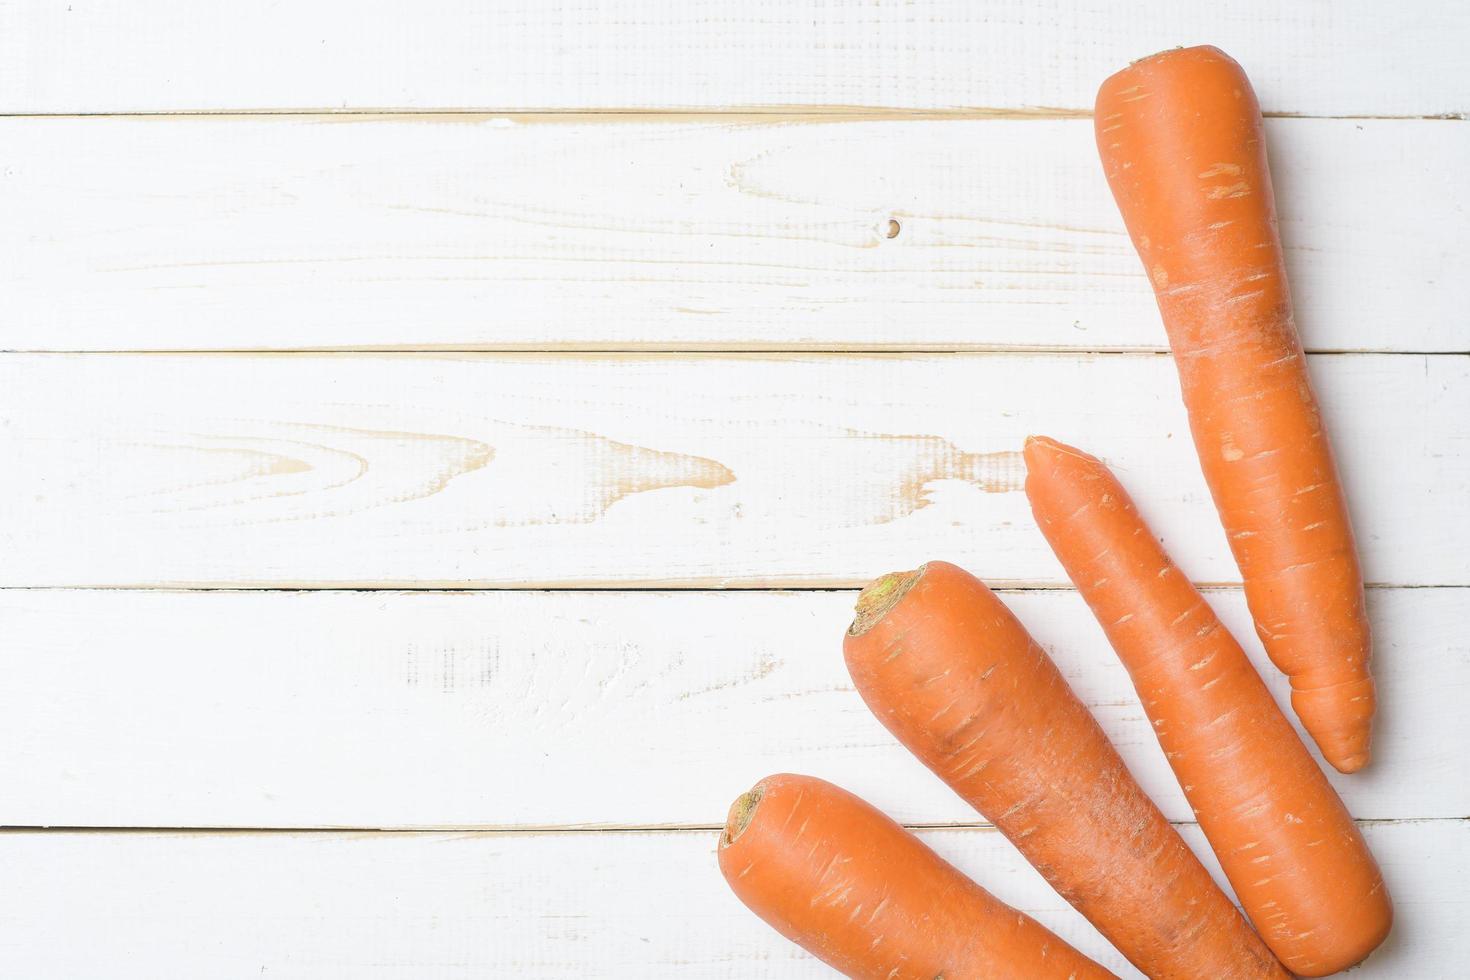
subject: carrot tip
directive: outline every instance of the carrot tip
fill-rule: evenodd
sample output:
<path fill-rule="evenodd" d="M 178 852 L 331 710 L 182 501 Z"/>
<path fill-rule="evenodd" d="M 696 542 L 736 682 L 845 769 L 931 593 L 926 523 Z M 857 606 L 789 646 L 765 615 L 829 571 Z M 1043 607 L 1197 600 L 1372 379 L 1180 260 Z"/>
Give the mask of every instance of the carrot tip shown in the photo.
<path fill-rule="evenodd" d="M 848 630 L 849 635 L 860 636 L 872 629 L 906 594 L 925 572 L 926 565 L 911 571 L 888 573 L 868 585 L 859 596 L 855 606 L 856 615 Z"/>
<path fill-rule="evenodd" d="M 758 785 L 736 799 L 730 807 L 720 846 L 728 846 L 737 840 L 751 822 L 763 796 L 763 787 Z"/>
<path fill-rule="evenodd" d="M 1128 63 L 1130 67 L 1137 65 L 1143 62 L 1149 61 L 1166 56 L 1178 51 L 1185 50 L 1185 46 L 1181 45 L 1175 45 L 1175 46 L 1157 51 L 1153 53 L 1139 58 L 1133 59 Z"/>
<path fill-rule="evenodd" d="M 1034 466 L 1038 465 L 1046 458 L 1054 458 L 1058 456 L 1068 456 L 1087 464 L 1101 464 L 1097 458 L 1075 447 L 1044 435 L 1029 435 L 1026 440 L 1023 449 L 1023 457 L 1029 474 Z"/>
<path fill-rule="evenodd" d="M 1050 437 L 1042 435 L 1031 434 L 1026 437 L 1023 446 L 1023 455 L 1031 456 L 1040 451 L 1058 449 L 1062 444 Z"/>
<path fill-rule="evenodd" d="M 1222 50 L 1213 45 L 1196 45 L 1192 46 L 1176 45 L 1130 61 L 1129 68 L 1143 63 L 1166 59 L 1180 54 L 1195 55 L 1226 56 Z"/>
<path fill-rule="evenodd" d="M 1323 687 L 1292 690 L 1291 704 L 1301 722 L 1317 744 L 1324 759 L 1337 770 L 1345 774 L 1359 772 L 1371 762 L 1372 719 L 1375 697 L 1372 679 L 1365 677 Z M 1353 707 L 1356 711 L 1344 714 L 1344 704 Z"/>

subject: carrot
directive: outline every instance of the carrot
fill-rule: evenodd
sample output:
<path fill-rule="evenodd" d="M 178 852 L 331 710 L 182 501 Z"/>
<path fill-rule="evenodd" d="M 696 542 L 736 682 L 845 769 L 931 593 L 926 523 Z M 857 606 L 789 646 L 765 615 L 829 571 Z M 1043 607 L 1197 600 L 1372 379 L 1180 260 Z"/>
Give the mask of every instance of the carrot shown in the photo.
<path fill-rule="evenodd" d="M 1314 977 L 1337 972 L 1362 960 L 1387 937 L 1393 910 L 1379 870 L 1357 826 L 1233 637 L 1149 531 L 1123 487 L 1100 460 L 1051 439 L 1033 437 L 1025 443 L 1026 492 L 1041 530 L 1127 668 L 1159 742 L 1242 906 L 1278 959 L 1295 974 Z"/>
<path fill-rule="evenodd" d="M 1138 968 L 1152 978 L 1283 978 L 1287 975 L 1169 823 L 1139 787 L 1102 731 L 1025 628 L 982 582 L 952 564 L 934 561 L 914 571 L 884 576 L 864 591 L 845 641 L 846 662 L 857 689 L 876 716 L 913 753 L 999 829 L 1043 876 Z"/>
<path fill-rule="evenodd" d="M 1115 977 L 1032 919 L 999 901 L 877 809 L 839 787 L 813 777 L 785 774 L 767 777 L 733 803 L 719 846 L 719 865 L 739 899 L 775 929 L 833 967 L 852 977 L 922 980 L 976 978 L 1028 980 L 1102 980 Z"/>
<path fill-rule="evenodd" d="M 1350 520 L 1292 316 L 1258 105 L 1248 80 L 1238 64 L 1214 47 L 1197 47 L 1156 54 L 1112 76 L 1101 87 L 1094 110 L 1097 141 L 1109 184 L 1152 283 L 1174 355 L 1198 456 L 1242 576 L 1255 626 L 1272 661 L 1292 680 L 1292 706 L 1328 761 L 1342 772 L 1354 772 L 1368 763 L 1375 696 L 1369 669 L 1371 641 Z"/>

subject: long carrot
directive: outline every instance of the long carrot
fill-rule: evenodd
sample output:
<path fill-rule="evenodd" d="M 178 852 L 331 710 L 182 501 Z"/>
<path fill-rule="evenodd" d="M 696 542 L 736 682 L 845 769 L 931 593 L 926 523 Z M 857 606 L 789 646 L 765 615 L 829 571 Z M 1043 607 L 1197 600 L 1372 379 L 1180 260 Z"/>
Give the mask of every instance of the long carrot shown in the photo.
<path fill-rule="evenodd" d="M 1194 47 L 1148 57 L 1107 79 L 1096 98 L 1096 139 L 1107 177 L 1132 239 L 1152 282 L 1177 365 L 1197 452 L 1242 576 L 1255 625 L 1272 661 L 1291 678 L 1293 707 L 1331 765 L 1348 773 L 1368 763 L 1375 696 L 1369 669 L 1371 641 L 1350 520 L 1294 323 L 1257 100 L 1241 67 L 1214 47 Z"/>
<path fill-rule="evenodd" d="M 1379 869 L 1351 816 L 1282 713 L 1237 642 L 1151 534 L 1121 484 L 1100 460 L 1054 440 L 1033 437 L 1025 443 L 1026 492 L 1041 530 L 1127 668 L 1161 746 L 1246 913 L 1282 963 L 1299 976 L 1323 976 L 1356 964 L 1383 941 L 1392 923 L 1392 906 Z"/>
<path fill-rule="evenodd" d="M 1023 980 L 1103 980 L 1115 976 L 1085 957 L 1034 920 L 999 901 L 874 807 L 839 787 L 813 777 L 786 774 L 767 777 L 733 803 L 719 846 L 719 866 L 737 897 L 775 929 L 847 976 L 891 980 L 987 978 Z"/>
<path fill-rule="evenodd" d="M 1284 978 L 1286 974 L 1170 824 L 1137 785 L 1103 732 L 1023 626 L 982 582 L 952 564 L 934 561 L 914 571 L 886 576 L 864 590 L 845 640 L 846 662 L 857 689 L 879 720 L 928 767 L 999 828 L 1044 877 L 1136 966 L 1152 978 Z"/>

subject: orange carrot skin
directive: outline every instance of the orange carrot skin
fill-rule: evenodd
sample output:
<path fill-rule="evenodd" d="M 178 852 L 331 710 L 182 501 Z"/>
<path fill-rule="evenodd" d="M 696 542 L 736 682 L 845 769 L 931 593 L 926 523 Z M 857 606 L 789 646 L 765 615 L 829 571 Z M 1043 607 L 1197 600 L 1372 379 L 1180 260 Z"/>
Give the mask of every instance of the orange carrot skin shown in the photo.
<path fill-rule="evenodd" d="M 879 720 L 913 753 L 999 829 L 1043 876 L 1139 969 L 1153 978 L 1285 978 L 1287 974 L 1130 774 L 1110 742 L 1049 659 L 1010 612 L 982 582 L 952 564 L 931 561 L 895 590 L 888 576 L 865 592 L 900 596 L 875 621 L 862 610 L 845 640 L 846 662 L 857 689 Z"/>
<path fill-rule="evenodd" d="M 1371 641 L 1352 527 L 1293 319 L 1258 104 L 1240 65 L 1213 47 L 1173 50 L 1143 60 L 1106 80 L 1098 94 L 1095 115 L 1097 141 L 1109 184 L 1153 286 L 1174 355 L 1197 452 L 1242 576 L 1254 621 L 1271 660 L 1292 679 L 1292 705 L 1330 764 L 1347 773 L 1368 763 L 1375 692 L 1369 669 Z"/>
<path fill-rule="evenodd" d="M 831 966 L 854 978 L 932 980 L 936 977 L 1030 980 L 1103 980 L 1115 977 L 1032 919 L 999 901 L 886 815 L 849 792 L 815 777 L 785 774 L 768 777 L 735 803 L 719 848 L 719 866 L 736 896 L 772 927 Z M 746 805 L 755 796 L 753 812 Z"/>
<path fill-rule="evenodd" d="M 1281 963 L 1299 976 L 1324 976 L 1358 963 L 1384 940 L 1392 924 L 1392 906 L 1379 869 L 1350 814 L 1280 710 L 1244 652 L 1199 593 L 1163 551 L 1117 478 L 1096 458 L 1050 439 L 1032 438 L 1025 444 L 1026 492 L 1040 528 L 1128 670 L 1158 740 L 1243 907 Z"/>

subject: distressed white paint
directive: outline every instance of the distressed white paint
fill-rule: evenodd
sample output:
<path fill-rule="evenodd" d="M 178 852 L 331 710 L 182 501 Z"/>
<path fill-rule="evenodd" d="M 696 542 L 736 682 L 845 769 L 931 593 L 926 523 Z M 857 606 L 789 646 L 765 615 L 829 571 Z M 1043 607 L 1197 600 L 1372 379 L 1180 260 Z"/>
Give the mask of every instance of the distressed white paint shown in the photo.
<path fill-rule="evenodd" d="M 0 652 L 1 826 L 464 827 L 715 825 L 732 798 L 760 776 L 785 769 L 820 773 L 853 789 L 902 820 L 929 825 L 981 819 L 901 749 L 872 717 L 850 685 L 840 651 L 855 592 L 338 593 L 46 591 L 0 591 L 6 642 Z M 1330 774 L 1353 813 L 1362 818 L 1464 817 L 1470 810 L 1462 753 L 1470 738 L 1470 642 L 1463 631 L 1467 589 L 1370 590 L 1380 702 L 1373 766 L 1357 776 Z M 1140 781 L 1172 820 L 1192 819 L 1123 671 L 1079 596 L 1069 591 L 1004 594 L 1094 712 Z M 1241 596 L 1233 590 L 1209 594 L 1284 704 L 1285 684 L 1258 649 Z"/>
<path fill-rule="evenodd" d="M 594 348 L 1162 348 L 1165 339 L 1150 290 L 1098 166 L 1090 120 L 636 122 L 606 117 L 282 117 L 239 118 L 0 119 L 0 294 L 6 297 L 0 344 L 5 349 Z M 1305 342 L 1314 349 L 1465 350 L 1470 283 L 1460 269 L 1470 244 L 1464 164 L 1470 157 L 1470 124 L 1462 121 L 1288 119 L 1267 124 L 1298 315 Z"/>
<path fill-rule="evenodd" d="M 535 835 L 305 834 L 110 835 L 61 833 L 0 835 L 0 861 L 8 886 L 0 892 L 0 972 L 10 977 L 151 979 L 157 977 L 452 980 L 493 977 L 739 978 L 816 978 L 833 976 L 743 909 L 716 870 L 714 831 Z M 1470 827 L 1462 820 L 1369 825 L 1364 829 L 1396 900 L 1396 927 L 1383 948 L 1351 975 L 1357 980 L 1434 980 L 1463 974 L 1464 924 L 1470 912 L 1463 881 L 1470 858 Z M 1139 976 L 992 830 L 922 831 L 924 840 L 1002 899 L 1032 914 L 1077 947 L 1127 978 Z M 1193 826 L 1183 833 L 1196 850 L 1204 843 Z"/>
<path fill-rule="evenodd" d="M 998 582 L 1065 582 L 1029 514 L 1017 452 L 1028 432 L 1049 433 L 1108 458 L 1187 573 L 1202 583 L 1239 580 L 1204 487 L 1179 401 L 1174 366 L 1166 355 L 497 355 L 6 355 L 0 362 L 0 548 L 6 585 L 323 584 L 499 585 L 849 585 L 933 558 L 948 557 Z M 1470 486 L 1470 361 L 1463 356 L 1331 355 L 1311 363 L 1339 454 L 1368 581 L 1396 585 L 1470 585 L 1470 527 L 1462 518 Z"/>
<path fill-rule="evenodd" d="M 1235 55 L 1250 73 L 1267 110 L 1336 115 L 1463 113 L 1470 108 L 1470 77 L 1463 69 L 1463 41 L 1470 27 L 1464 3 L 1428 2 L 1399 7 L 1377 0 L 1240 0 L 1231 4 L 1145 0 L 1078 4 L 1055 0 L 926 0 L 828 3 L 821 0 L 691 0 L 673 4 L 650 0 L 499 0 L 386 0 L 370 4 L 323 0 L 264 5 L 211 0 L 155 0 L 143 5 L 97 0 L 14 0 L 0 8 L 0 111 L 69 112 L 311 108 L 663 108 L 790 105 L 1090 109 L 1099 82 L 1134 59 L 1180 44 L 1214 43 Z"/>
<path fill-rule="evenodd" d="M 1405 11 L 1370 0 L 1216 4 L 642 2 L 111 3 L 19 1 L 0 5 L 0 113 L 483 108 L 511 116 L 0 120 L 0 348 L 48 350 L 356 348 L 1156 348 L 1158 319 L 1099 176 L 1084 118 L 1098 82 L 1129 59 L 1177 43 L 1215 42 L 1242 60 L 1270 113 L 1355 117 L 1465 114 L 1470 98 L 1462 51 L 1470 7 L 1436 2 Z M 1191 454 L 1166 359 L 1047 357 L 0 357 L 0 584 L 304 583 L 679 585 L 844 583 L 941 555 L 1001 580 L 1061 581 L 1017 493 L 1012 451 L 1026 431 L 1047 430 L 1110 457 L 1191 575 L 1234 579 Z M 851 593 L 179 593 L 11 589 L 0 593 L 0 824 L 428 826 L 716 823 L 727 798 L 767 771 L 792 767 L 839 779 L 911 822 L 974 820 L 876 726 L 847 685 L 836 646 Z M 0 975 L 60 977 L 801 977 L 826 975 L 739 907 L 714 872 L 712 832 L 521 834 L 0 833 Z M 1305 340 L 1315 349 L 1464 350 L 1465 121 L 1355 118 L 1267 123 Z M 1355 977 L 1452 977 L 1463 973 L 1467 837 L 1464 588 L 1373 590 L 1383 708 L 1373 769 L 1336 782 L 1365 827 L 1398 901 L 1395 936 Z M 1470 373 L 1462 356 L 1318 358 L 1314 365 L 1341 454 L 1370 580 L 1470 586 L 1465 522 Z M 1122 675 L 1074 593 L 1011 596 L 1165 809 L 1187 815 Z M 925 838 L 976 878 L 1122 973 L 1127 967 L 991 830 L 926 831 Z M 707 111 L 702 116 L 566 115 L 607 108 Z M 1234 591 L 1212 594 L 1237 632 L 1247 619 Z"/>

